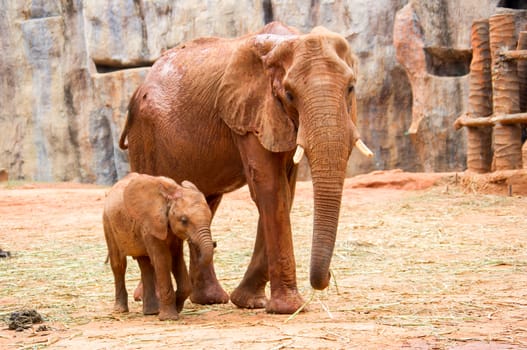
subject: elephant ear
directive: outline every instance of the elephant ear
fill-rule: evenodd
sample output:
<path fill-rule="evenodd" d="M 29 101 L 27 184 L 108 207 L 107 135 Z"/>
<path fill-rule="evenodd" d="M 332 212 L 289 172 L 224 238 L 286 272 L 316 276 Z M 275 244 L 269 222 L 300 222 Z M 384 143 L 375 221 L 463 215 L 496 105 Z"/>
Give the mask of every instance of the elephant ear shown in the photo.
<path fill-rule="evenodd" d="M 260 34 L 249 38 L 239 47 L 233 53 L 224 74 L 216 101 L 216 108 L 222 119 L 232 130 L 238 134 L 254 133 L 265 148 L 273 152 L 284 152 L 296 148 L 296 128 L 293 122 L 286 113 L 276 96 L 278 90 L 282 88 L 281 84 L 287 64 L 292 56 L 292 45 L 296 37 L 290 35 Z"/>
<path fill-rule="evenodd" d="M 125 208 L 131 217 L 141 227 L 143 235 L 150 234 L 163 241 L 167 238 L 168 218 L 168 197 L 176 190 L 166 181 L 162 181 L 158 178 L 146 175 L 141 175 L 131 180 L 129 184 L 124 188 L 123 196 Z"/>

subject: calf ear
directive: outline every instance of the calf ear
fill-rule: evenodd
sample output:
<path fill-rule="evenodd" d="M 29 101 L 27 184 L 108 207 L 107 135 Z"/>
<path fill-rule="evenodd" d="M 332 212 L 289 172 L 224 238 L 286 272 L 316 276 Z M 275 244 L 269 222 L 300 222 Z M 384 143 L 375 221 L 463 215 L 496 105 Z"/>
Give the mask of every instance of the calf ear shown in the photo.
<path fill-rule="evenodd" d="M 194 191 L 199 191 L 199 190 L 196 185 L 195 185 L 191 182 L 187 180 L 185 180 L 182 182 L 182 186 L 186 188 L 196 190 Z"/>
<path fill-rule="evenodd" d="M 131 217 L 136 223 L 136 225 L 140 225 L 143 235 L 150 234 L 159 239 L 164 240 L 167 238 L 168 218 L 168 200 L 165 194 L 169 192 L 157 178 L 146 175 L 142 175 L 133 179 L 126 187 L 123 194 L 125 208 Z"/>

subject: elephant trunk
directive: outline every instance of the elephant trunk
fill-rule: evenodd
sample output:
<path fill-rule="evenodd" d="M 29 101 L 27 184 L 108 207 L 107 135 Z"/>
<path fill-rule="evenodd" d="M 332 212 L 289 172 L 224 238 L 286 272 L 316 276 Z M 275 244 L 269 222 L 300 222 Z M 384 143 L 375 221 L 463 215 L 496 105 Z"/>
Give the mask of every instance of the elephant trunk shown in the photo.
<path fill-rule="evenodd" d="M 332 170 L 322 169 L 321 165 L 314 164 L 311 166 L 314 196 L 314 211 L 313 232 L 310 267 L 310 282 L 313 288 L 321 290 L 326 288 L 329 284 L 329 268 L 335 245 L 345 173 L 345 166 L 332 167 Z"/>
<path fill-rule="evenodd" d="M 199 264 L 203 266 L 212 264 L 213 256 L 213 252 L 214 248 L 212 239 L 210 229 L 209 227 L 205 227 L 198 229 L 194 235 L 190 237 L 190 242 L 198 247 L 199 253 Z"/>
<path fill-rule="evenodd" d="M 310 270 L 310 282 L 313 288 L 320 290 L 325 289 L 329 284 L 330 277 L 329 268 L 334 249 L 339 218 L 340 208 L 347 163 L 352 147 L 352 137 L 354 125 L 350 125 L 349 115 L 341 110 L 334 113 L 324 113 L 318 114 L 317 120 L 325 120 L 324 125 L 316 125 L 316 127 L 306 124 L 302 137 L 305 142 L 305 151 L 311 170 L 314 195 L 314 215 Z M 323 104 L 319 101 L 319 106 Z M 325 108 L 321 110 L 329 110 Z"/>

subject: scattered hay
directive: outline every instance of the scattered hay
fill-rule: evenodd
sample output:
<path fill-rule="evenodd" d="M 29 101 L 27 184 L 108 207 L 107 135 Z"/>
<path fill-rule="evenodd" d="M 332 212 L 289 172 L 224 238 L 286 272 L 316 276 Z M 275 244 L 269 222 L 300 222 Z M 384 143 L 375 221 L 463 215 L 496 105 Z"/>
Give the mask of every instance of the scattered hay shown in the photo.
<path fill-rule="evenodd" d="M 307 306 L 311 303 L 315 295 L 315 290 L 313 290 L 309 299 L 302 305 L 291 315 L 284 321 L 286 323 L 295 318 L 300 312 L 304 311 Z"/>
<path fill-rule="evenodd" d="M 331 285 L 326 291 L 314 293 L 308 281 L 313 217 L 311 199 L 297 200 L 292 209 L 293 234 L 299 291 L 306 299 L 310 312 L 288 316 L 266 315 L 264 310 L 241 310 L 230 304 L 218 306 L 200 306 L 187 302 L 179 322 L 159 323 L 155 317 L 142 317 L 141 304 L 130 302 L 130 314 L 112 315 L 113 279 L 110 266 L 102 264 L 107 252 L 100 222 L 100 208 L 85 210 L 75 205 L 96 202 L 78 199 L 67 203 L 70 212 L 75 212 L 75 220 L 69 220 L 63 207 L 53 210 L 43 196 L 29 202 L 29 192 L 20 194 L 19 203 L 29 203 L 40 226 L 30 225 L 26 209 L 20 205 L 19 216 L 14 215 L 14 206 L 1 206 L 9 215 L 2 216 L 3 245 L 16 252 L 16 259 L 0 259 L 0 279 L 3 283 L 0 298 L 6 319 L 12 311 L 34 308 L 43 313 L 51 324 L 63 324 L 67 332 L 56 332 L 46 340 L 46 346 L 61 338 L 65 348 L 94 341 L 101 342 L 93 348 L 124 348 L 139 344 L 150 346 L 151 339 L 189 345 L 199 338 L 203 348 L 219 340 L 201 330 L 221 329 L 224 348 L 237 348 L 246 343 L 267 348 L 310 348 L 348 348 L 351 338 L 358 348 L 377 348 L 398 347 L 410 338 L 409 346 L 443 348 L 473 339 L 503 342 L 521 347 L 526 343 L 526 299 L 527 263 L 525 210 L 527 198 L 517 196 L 513 185 L 513 196 L 486 195 L 479 191 L 465 191 L 462 185 L 448 182 L 448 191 L 444 191 L 444 183 L 423 191 L 400 194 L 384 190 L 348 191 L 342 205 L 340 225 L 331 266 Z M 256 209 L 245 194 L 222 202 L 213 225 L 213 238 L 219 242 L 215 257 L 216 272 L 223 287 L 230 292 L 239 284 L 250 261 L 258 218 Z M 67 341 L 73 329 L 93 322 L 99 328 L 72 343 Z M 128 259 L 127 288 L 132 291 L 140 276 L 136 263 Z M 42 333 L 32 338 L 24 331 L 26 345 L 44 337 Z M 251 328 L 255 331 L 270 330 L 255 341 Z M 170 329 L 152 338 L 151 329 Z M 4 335 L 4 344 L 18 333 Z M 100 325 L 115 325 L 110 331 Z M 145 335 L 136 333 L 145 325 Z M 183 330 L 191 335 L 185 338 L 180 335 Z M 329 332 L 319 328 L 327 323 Z"/>

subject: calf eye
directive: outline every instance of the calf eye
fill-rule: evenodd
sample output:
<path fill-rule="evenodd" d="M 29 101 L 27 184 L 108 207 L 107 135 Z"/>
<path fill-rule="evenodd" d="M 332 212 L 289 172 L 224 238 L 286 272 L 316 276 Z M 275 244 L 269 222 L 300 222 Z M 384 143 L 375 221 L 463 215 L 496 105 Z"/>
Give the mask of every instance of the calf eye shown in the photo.
<path fill-rule="evenodd" d="M 285 96 L 288 101 L 291 102 L 294 100 L 294 97 L 291 91 L 287 90 L 285 92 Z"/>
<path fill-rule="evenodd" d="M 188 217 L 184 215 L 180 217 L 180 222 L 184 225 L 186 226 L 188 223 Z"/>

